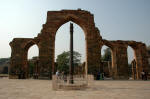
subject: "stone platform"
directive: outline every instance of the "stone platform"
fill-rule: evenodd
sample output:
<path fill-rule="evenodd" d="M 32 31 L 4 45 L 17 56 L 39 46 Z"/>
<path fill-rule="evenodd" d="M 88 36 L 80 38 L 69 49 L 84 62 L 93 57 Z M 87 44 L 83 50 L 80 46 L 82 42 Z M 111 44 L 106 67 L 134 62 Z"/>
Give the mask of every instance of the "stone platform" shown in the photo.
<path fill-rule="evenodd" d="M 94 81 L 92 86 L 84 90 L 78 90 L 60 91 L 54 91 L 52 88 L 52 81 L 50 80 L 35 80 L 31 79 L 21 80 L 4 78 L 0 78 L 0 99 L 150 99 L 150 81 L 115 81 L 111 80 L 103 81 Z"/>

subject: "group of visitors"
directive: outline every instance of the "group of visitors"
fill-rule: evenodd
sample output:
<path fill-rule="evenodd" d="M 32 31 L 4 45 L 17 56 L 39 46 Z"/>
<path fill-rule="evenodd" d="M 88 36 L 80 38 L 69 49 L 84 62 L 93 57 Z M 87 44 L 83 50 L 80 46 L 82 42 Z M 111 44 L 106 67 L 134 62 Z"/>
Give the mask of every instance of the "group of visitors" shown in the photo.
<path fill-rule="evenodd" d="M 61 79 L 65 81 L 66 83 L 67 81 L 67 73 L 65 72 L 61 72 L 58 70 L 57 69 L 56 75 L 57 79 Z"/>

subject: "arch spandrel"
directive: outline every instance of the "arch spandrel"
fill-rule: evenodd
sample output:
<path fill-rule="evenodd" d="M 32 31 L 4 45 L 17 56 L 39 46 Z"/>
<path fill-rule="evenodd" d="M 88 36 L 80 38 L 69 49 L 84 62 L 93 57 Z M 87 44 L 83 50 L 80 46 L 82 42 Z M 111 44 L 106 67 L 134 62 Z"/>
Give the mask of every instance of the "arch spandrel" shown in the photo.
<path fill-rule="evenodd" d="M 75 23 L 81 27 L 84 31 L 85 35 L 88 32 L 92 32 L 89 30 L 93 29 L 94 30 L 95 28 L 94 19 L 93 15 L 86 11 L 71 10 L 67 11 L 69 10 L 64 10 L 60 11 L 49 11 L 47 15 L 47 19 L 46 24 L 43 25 L 43 28 L 41 32 L 45 33 L 46 32 L 52 33 L 56 33 L 56 32 L 61 26 L 69 21 L 71 21 Z"/>

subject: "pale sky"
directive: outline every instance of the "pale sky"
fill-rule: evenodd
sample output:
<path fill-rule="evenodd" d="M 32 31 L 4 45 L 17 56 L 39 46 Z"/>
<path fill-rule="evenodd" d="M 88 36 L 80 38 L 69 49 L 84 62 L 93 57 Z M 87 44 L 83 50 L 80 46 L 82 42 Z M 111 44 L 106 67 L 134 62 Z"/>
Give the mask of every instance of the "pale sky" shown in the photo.
<path fill-rule="evenodd" d="M 0 41 L 1 39 L 0 46 L 1 46 L 0 53 L 0 58 L 9 57 L 10 57 L 11 53 L 11 49 L 9 45 L 9 42 L 14 38 L 20 37 L 25 38 L 31 38 L 36 37 L 42 28 L 42 24 L 44 24 L 46 20 L 46 17 L 47 11 L 66 9 L 76 9 L 80 8 L 84 10 L 87 10 L 94 14 L 95 21 L 95 25 L 98 27 L 101 32 L 102 37 L 109 40 L 130 40 L 141 41 L 145 43 L 147 44 L 145 45 L 150 45 L 150 39 L 149 41 L 150 35 L 150 0 L 0 0 Z M 56 55 L 60 53 L 65 50 L 69 49 L 68 41 L 66 41 L 70 39 L 64 35 L 68 35 L 69 37 L 69 25 L 66 24 L 59 28 L 57 35 L 56 36 Z M 82 30 L 79 26 L 75 25 L 75 29 L 76 33 L 74 38 L 75 46 L 75 50 L 79 51 L 83 56 L 84 58 L 85 51 L 85 47 L 84 34 Z M 30 53 L 29 57 L 34 55 L 38 53 L 38 49 L 34 49 L 34 47 L 30 48 L 33 49 Z M 60 38 L 64 38 L 65 39 L 60 39 Z M 80 41 L 80 44 L 77 43 Z M 66 42 L 61 42 L 64 41 Z"/>

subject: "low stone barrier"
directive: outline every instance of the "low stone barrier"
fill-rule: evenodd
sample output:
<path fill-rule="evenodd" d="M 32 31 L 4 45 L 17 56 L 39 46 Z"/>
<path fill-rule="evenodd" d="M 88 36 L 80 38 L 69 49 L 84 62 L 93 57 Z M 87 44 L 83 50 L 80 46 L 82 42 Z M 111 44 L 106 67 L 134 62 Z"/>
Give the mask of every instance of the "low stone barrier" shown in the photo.
<path fill-rule="evenodd" d="M 74 83 L 72 84 L 69 83 L 69 76 L 66 77 L 66 79 L 63 79 L 64 77 L 53 75 L 52 82 L 52 86 L 53 90 L 81 90 L 86 88 L 93 84 L 94 79 L 93 75 L 82 76 L 80 75 L 74 75 L 73 79 L 74 77 Z"/>

